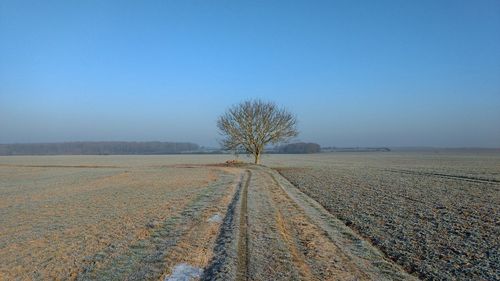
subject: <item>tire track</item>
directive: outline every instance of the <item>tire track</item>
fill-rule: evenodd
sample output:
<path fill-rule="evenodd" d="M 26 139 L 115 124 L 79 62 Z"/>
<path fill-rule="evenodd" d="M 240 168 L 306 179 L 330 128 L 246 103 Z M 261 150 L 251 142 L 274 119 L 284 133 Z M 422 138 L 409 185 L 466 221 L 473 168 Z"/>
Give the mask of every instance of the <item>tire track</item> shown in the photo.
<path fill-rule="evenodd" d="M 182 247 L 181 243 L 185 237 L 188 237 L 190 233 L 196 233 L 196 229 L 205 224 L 206 217 L 214 204 L 217 205 L 230 190 L 226 188 L 234 179 L 233 175 L 226 173 L 221 173 L 217 181 L 210 184 L 192 199 L 182 211 L 175 215 L 167 218 L 158 225 L 151 228 L 146 237 L 135 241 L 124 249 L 117 252 L 111 246 L 102 252 L 90 257 L 82 271 L 75 279 L 80 280 L 156 280 L 162 276 L 168 264 L 166 260 L 172 256 L 174 250 L 178 250 Z M 103 253 L 110 258 L 104 259 L 102 257 Z"/>
<path fill-rule="evenodd" d="M 326 211 L 317 203 L 288 182 L 276 172 L 266 167 L 252 165 L 241 169 L 242 175 L 236 192 L 227 212 L 217 240 L 214 259 L 204 272 L 202 280 L 234 280 L 238 281 L 271 280 L 410 280 L 415 279 L 391 261 L 384 258 L 383 254 Z"/>
<path fill-rule="evenodd" d="M 314 250 L 320 255 L 306 258 L 307 263 L 316 276 L 322 281 L 325 277 L 329 279 L 342 280 L 352 278 L 356 280 L 418 280 L 410 275 L 393 262 L 385 258 L 384 254 L 374 247 L 329 213 L 317 202 L 299 190 L 285 179 L 278 172 L 268 169 L 267 174 L 271 177 L 277 193 L 275 200 L 276 204 L 284 207 L 288 204 L 293 212 L 288 211 L 291 223 L 295 223 L 294 227 L 296 238 L 300 248 L 305 249 L 299 245 L 304 241 L 309 241 L 322 244 Z M 338 264 L 324 263 L 323 257 L 327 256 L 333 251 L 337 251 L 333 258 Z M 324 276 L 323 272 L 333 270 L 333 275 Z M 355 275 L 349 277 L 350 273 Z"/>
<path fill-rule="evenodd" d="M 238 250 L 237 277 L 236 281 L 244 281 L 248 280 L 248 265 L 249 255 L 248 242 L 249 238 L 248 233 L 248 187 L 251 179 L 252 173 L 247 169 L 247 175 L 245 183 L 243 187 L 241 200 L 240 219 L 238 245 Z"/>
<path fill-rule="evenodd" d="M 273 194 L 270 185 L 272 181 L 268 175 L 258 166 L 251 166 L 252 173 L 253 177 L 249 184 L 248 199 L 248 210 L 249 226 L 248 230 L 249 240 L 249 251 L 250 259 L 248 263 L 248 280 L 270 280 L 281 281 L 305 280 L 301 278 L 301 269 L 294 261 L 294 257 L 297 252 L 294 247 L 297 243 L 292 239 L 288 241 L 283 237 L 292 237 L 287 235 L 286 225 L 279 223 L 280 214 L 285 214 L 287 210 L 281 208 L 273 199 Z"/>
<path fill-rule="evenodd" d="M 269 182 L 268 187 L 271 191 L 272 198 L 275 204 L 281 210 L 282 216 L 277 223 L 288 227 L 283 227 L 283 238 L 288 241 L 288 246 L 292 254 L 293 261 L 295 265 L 300 270 L 301 280 L 371 280 L 368 274 L 354 262 L 352 258 L 345 254 L 343 251 L 315 222 L 321 218 L 310 217 L 306 215 L 302 206 L 287 194 L 273 174 L 266 172 L 263 176 L 269 177 Z"/>
<path fill-rule="evenodd" d="M 459 180 L 471 182 L 481 183 L 496 184 L 500 184 L 500 181 L 495 179 L 491 179 L 471 176 L 457 175 L 441 173 L 433 172 L 415 171 L 399 169 L 385 169 L 385 171 L 397 173 L 413 175 L 428 176 L 433 176 L 448 179 L 455 180 Z"/>
<path fill-rule="evenodd" d="M 212 259 L 203 274 L 201 280 L 236 280 L 238 276 L 247 276 L 239 273 L 247 273 L 248 254 L 244 255 L 245 251 L 248 253 L 248 246 L 242 248 L 240 255 L 240 236 L 245 237 L 249 236 L 241 234 L 240 223 L 241 219 L 243 190 L 248 188 L 250 173 L 248 170 L 238 169 L 240 172 L 236 190 L 230 203 L 227 207 L 227 210 L 218 234 L 214 248 L 214 254 Z M 239 257 L 242 257 L 241 262 Z"/>

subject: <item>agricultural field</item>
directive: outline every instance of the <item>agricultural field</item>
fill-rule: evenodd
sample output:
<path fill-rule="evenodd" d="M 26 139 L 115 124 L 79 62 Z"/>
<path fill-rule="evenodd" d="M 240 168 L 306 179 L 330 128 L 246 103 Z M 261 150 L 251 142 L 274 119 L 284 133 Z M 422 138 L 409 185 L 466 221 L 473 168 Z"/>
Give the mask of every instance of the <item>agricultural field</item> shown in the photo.
<path fill-rule="evenodd" d="M 499 209 L 500 155 L 480 154 L 423 154 L 391 153 L 339 153 L 304 155 L 266 155 L 261 166 L 246 164 L 223 164 L 234 157 L 227 155 L 119 156 L 16 156 L 0 157 L 0 280 L 359 280 L 468 280 L 472 279 L 497 280 L 499 275 Z"/>
<path fill-rule="evenodd" d="M 105 157 L 60 156 L 56 157 L 3 157 L 0 162 L 0 280 L 67 280 L 82 279 L 121 280 L 126 278 L 138 280 L 159 278 L 170 273 L 169 268 L 178 263 L 187 262 L 201 268 L 207 264 L 218 229 L 217 223 L 202 223 L 214 216 L 223 216 L 234 191 L 235 171 L 214 168 L 183 166 L 179 158 L 137 157 Z"/>
<path fill-rule="evenodd" d="M 479 153 L 392 153 L 354 153 L 320 154 L 312 156 L 278 156 L 269 160 L 284 177 L 306 194 L 321 204 L 332 214 L 380 249 L 389 257 L 414 275 L 425 280 L 500 280 L 500 154 Z"/>

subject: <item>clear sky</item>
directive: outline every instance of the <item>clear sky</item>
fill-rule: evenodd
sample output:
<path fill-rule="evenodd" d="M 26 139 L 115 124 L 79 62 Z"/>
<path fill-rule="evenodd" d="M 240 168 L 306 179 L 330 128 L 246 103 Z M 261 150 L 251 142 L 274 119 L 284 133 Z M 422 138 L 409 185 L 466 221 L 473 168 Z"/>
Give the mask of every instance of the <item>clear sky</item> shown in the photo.
<path fill-rule="evenodd" d="M 1 0 L 0 5 L 0 143 L 121 140 L 130 141 L 158 140 L 163 141 L 188 141 L 214 146 L 217 142 L 216 118 L 229 106 L 245 99 L 262 98 L 283 105 L 299 117 L 300 140 L 338 146 L 453 146 L 500 147 L 500 1 L 496 0 L 342 1 L 180 1 L 41 1 Z"/>

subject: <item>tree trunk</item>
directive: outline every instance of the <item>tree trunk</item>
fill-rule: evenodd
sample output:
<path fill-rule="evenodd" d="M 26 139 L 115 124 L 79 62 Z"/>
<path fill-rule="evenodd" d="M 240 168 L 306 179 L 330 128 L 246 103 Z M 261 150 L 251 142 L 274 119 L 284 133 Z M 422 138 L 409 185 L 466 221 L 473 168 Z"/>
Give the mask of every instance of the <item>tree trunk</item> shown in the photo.
<path fill-rule="evenodd" d="M 260 153 L 254 153 L 255 161 L 254 163 L 256 164 L 260 164 Z"/>

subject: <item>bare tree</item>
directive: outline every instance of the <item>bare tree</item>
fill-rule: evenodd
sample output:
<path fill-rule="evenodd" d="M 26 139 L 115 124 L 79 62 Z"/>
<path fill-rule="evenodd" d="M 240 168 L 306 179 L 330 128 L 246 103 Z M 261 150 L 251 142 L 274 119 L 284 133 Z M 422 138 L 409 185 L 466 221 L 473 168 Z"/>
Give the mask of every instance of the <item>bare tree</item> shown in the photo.
<path fill-rule="evenodd" d="M 264 150 L 265 144 L 275 144 L 286 141 L 298 135 L 296 127 L 297 122 L 296 117 L 283 108 L 279 108 L 273 102 L 264 102 L 260 100 L 249 100 L 233 106 L 226 111 L 218 120 L 217 125 L 220 133 L 225 138 L 221 140 L 221 144 L 225 149 L 232 150 L 239 150 L 241 149 L 254 156 L 256 165 L 260 162 L 260 157 Z"/>

